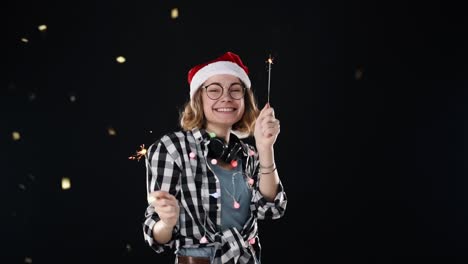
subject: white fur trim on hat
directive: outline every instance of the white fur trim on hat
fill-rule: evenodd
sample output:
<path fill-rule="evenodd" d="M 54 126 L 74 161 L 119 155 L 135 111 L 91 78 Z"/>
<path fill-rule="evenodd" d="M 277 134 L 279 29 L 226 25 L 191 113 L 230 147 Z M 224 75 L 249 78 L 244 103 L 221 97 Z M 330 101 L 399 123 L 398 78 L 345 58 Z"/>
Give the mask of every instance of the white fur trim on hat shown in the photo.
<path fill-rule="evenodd" d="M 192 98 L 195 93 L 206 80 L 212 76 L 220 74 L 227 74 L 232 75 L 237 77 L 245 84 L 246 88 L 250 88 L 251 84 L 250 80 L 248 76 L 244 70 L 237 64 L 229 61 L 218 61 L 207 65 L 197 71 L 193 77 L 190 86 L 190 98 Z"/>

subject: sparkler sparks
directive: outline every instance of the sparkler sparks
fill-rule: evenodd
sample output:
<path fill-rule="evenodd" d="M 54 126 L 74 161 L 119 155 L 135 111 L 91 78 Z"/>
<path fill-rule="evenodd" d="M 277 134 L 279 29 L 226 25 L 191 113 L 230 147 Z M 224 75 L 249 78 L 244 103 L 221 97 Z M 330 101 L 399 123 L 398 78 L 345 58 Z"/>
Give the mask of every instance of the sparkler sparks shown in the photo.
<path fill-rule="evenodd" d="M 135 152 L 137 153 L 127 158 L 131 159 L 129 160 L 135 160 L 139 161 L 142 157 L 146 156 L 147 150 L 148 149 L 146 149 L 144 144 L 140 145 L 140 149 Z"/>

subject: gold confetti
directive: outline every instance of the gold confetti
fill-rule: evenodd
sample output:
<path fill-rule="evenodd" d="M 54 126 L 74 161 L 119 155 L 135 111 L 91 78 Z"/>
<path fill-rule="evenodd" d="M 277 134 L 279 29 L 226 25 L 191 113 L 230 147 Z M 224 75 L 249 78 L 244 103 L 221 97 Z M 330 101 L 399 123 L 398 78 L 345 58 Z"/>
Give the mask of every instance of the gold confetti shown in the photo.
<path fill-rule="evenodd" d="M 21 136 L 19 132 L 15 131 L 13 132 L 12 133 L 12 137 L 14 141 L 16 141 L 20 140 Z"/>
<path fill-rule="evenodd" d="M 132 249 L 132 248 L 130 244 L 126 244 L 126 249 L 129 253 Z"/>
<path fill-rule="evenodd" d="M 361 80 L 363 76 L 363 69 L 361 68 L 357 68 L 355 72 L 355 79 L 357 80 Z"/>
<path fill-rule="evenodd" d="M 171 18 L 174 19 L 178 18 L 179 15 L 178 8 L 173 8 L 171 11 Z"/>
<path fill-rule="evenodd" d="M 47 30 L 47 26 L 44 24 L 40 25 L 39 24 L 38 29 L 39 31 L 43 32 Z"/>
<path fill-rule="evenodd" d="M 21 38 L 21 40 L 23 43 L 27 43 L 30 41 L 26 38 Z"/>
<path fill-rule="evenodd" d="M 142 157 L 146 155 L 147 151 L 147 149 L 145 149 L 145 145 L 143 143 L 141 146 L 140 144 L 140 149 L 135 152 L 137 153 L 127 158 L 131 159 L 129 160 L 135 160 L 139 161 Z"/>
<path fill-rule="evenodd" d="M 108 129 L 108 134 L 111 136 L 115 136 L 116 134 L 116 130 L 114 128 L 110 127 Z"/>
<path fill-rule="evenodd" d="M 65 177 L 63 177 L 61 181 L 61 184 L 62 190 L 67 190 L 71 188 L 71 182 L 69 178 Z"/>
<path fill-rule="evenodd" d="M 126 61 L 126 58 L 122 56 L 118 56 L 116 59 L 117 62 L 122 64 L 123 63 L 127 62 Z"/>

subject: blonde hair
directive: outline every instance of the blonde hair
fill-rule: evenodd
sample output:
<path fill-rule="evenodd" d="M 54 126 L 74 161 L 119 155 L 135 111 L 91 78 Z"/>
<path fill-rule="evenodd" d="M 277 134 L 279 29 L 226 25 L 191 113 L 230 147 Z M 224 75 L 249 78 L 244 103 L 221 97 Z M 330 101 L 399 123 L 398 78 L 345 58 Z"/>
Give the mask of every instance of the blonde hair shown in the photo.
<path fill-rule="evenodd" d="M 183 110 L 180 114 L 180 125 L 183 130 L 187 131 L 191 130 L 195 128 L 201 129 L 202 128 L 206 128 L 206 119 L 204 115 L 202 101 L 202 89 L 198 89 L 198 91 L 194 94 L 192 99 L 185 103 Z M 232 130 L 240 137 L 245 137 L 253 135 L 255 123 L 257 117 L 259 112 L 255 98 L 251 89 L 246 89 L 246 92 L 244 96 L 245 104 L 245 108 L 244 113 L 241 119 L 232 126 Z"/>

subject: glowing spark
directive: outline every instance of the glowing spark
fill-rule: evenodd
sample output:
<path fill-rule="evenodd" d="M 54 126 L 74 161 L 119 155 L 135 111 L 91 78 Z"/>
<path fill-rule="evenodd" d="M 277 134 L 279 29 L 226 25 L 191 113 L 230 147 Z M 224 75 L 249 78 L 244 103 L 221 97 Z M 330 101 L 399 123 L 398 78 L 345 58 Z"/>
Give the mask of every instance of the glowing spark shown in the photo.
<path fill-rule="evenodd" d="M 171 11 L 171 18 L 174 19 L 178 18 L 179 15 L 178 8 L 173 8 Z"/>
<path fill-rule="evenodd" d="M 21 38 L 21 40 L 23 43 L 27 43 L 30 41 L 26 38 Z"/>
<path fill-rule="evenodd" d="M 13 132 L 12 133 L 12 137 L 14 141 L 16 141 L 20 140 L 21 136 L 19 132 L 15 131 Z"/>
<path fill-rule="evenodd" d="M 65 177 L 63 177 L 61 181 L 61 186 L 62 190 L 67 190 L 71 188 L 71 182 L 69 178 Z"/>
<path fill-rule="evenodd" d="M 38 29 L 39 31 L 43 32 L 47 30 L 47 26 L 44 24 L 40 25 L 39 24 Z"/>
<path fill-rule="evenodd" d="M 118 56 L 116 59 L 117 62 L 122 64 L 123 63 L 127 62 L 126 61 L 126 58 L 122 56 Z"/>
<path fill-rule="evenodd" d="M 142 144 L 141 146 L 140 144 L 140 149 L 135 152 L 137 153 L 127 158 L 131 159 L 129 160 L 135 160 L 139 161 L 142 157 L 146 156 L 147 150 L 148 149 L 146 149 L 144 144 Z"/>

